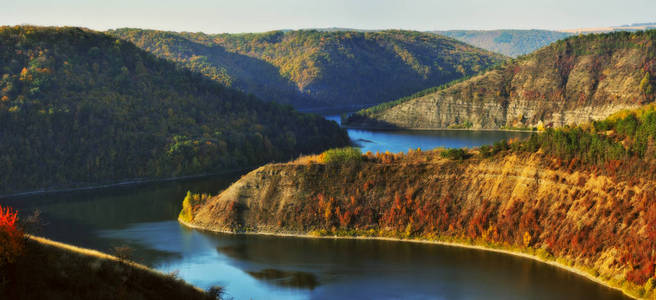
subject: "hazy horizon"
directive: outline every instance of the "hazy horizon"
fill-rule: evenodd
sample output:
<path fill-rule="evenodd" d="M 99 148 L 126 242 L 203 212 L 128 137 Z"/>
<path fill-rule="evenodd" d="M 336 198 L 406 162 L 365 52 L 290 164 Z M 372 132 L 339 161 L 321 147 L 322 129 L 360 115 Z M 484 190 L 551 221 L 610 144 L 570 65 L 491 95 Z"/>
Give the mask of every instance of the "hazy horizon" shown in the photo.
<path fill-rule="evenodd" d="M 573 3 L 563 0 L 549 0 L 527 2 L 518 0 L 496 1 L 473 0 L 447 3 L 424 0 L 395 1 L 391 0 L 365 0 L 352 3 L 346 0 L 328 1 L 293 0 L 269 1 L 263 0 L 227 1 L 193 0 L 182 2 L 169 0 L 157 1 L 136 1 L 118 0 L 111 3 L 79 0 L 36 0 L 26 1 L 10 0 L 0 13 L 4 25 L 78 26 L 98 30 L 103 30 L 127 27 L 162 30 L 219 33 L 261 32 L 275 30 L 292 30 L 318 28 L 348 28 L 364 30 L 398 29 L 423 31 L 448 30 L 542 29 L 551 30 L 616 26 L 638 23 L 656 22 L 656 18 L 650 13 L 656 9 L 656 1 L 637 0 L 617 1 L 601 1 L 584 0 Z"/>

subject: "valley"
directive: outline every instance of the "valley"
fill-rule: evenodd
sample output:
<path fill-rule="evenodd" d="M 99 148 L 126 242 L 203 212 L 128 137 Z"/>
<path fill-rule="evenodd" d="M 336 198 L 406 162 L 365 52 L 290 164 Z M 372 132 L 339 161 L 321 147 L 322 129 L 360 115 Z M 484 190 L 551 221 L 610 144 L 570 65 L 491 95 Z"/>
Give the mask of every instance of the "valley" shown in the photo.
<path fill-rule="evenodd" d="M 451 297 L 478 297 L 483 293 L 489 299 L 507 299 L 507 289 L 516 290 L 518 299 L 538 293 L 564 299 L 579 299 L 588 295 L 600 299 L 627 299 L 620 293 L 575 275 L 541 263 L 505 255 L 438 245 L 385 241 L 322 239 L 302 239 L 291 237 L 259 236 L 224 234 L 190 229 L 176 221 L 187 191 L 202 194 L 213 194 L 227 188 L 245 174 L 237 172 L 218 176 L 113 188 L 101 190 L 37 195 L 12 199 L 0 199 L 0 204 L 13 206 L 22 211 L 29 211 L 38 208 L 49 225 L 44 228 L 43 235 L 53 239 L 107 252 L 117 245 L 126 245 L 134 249 L 132 259 L 165 273 L 177 271 L 180 278 L 202 289 L 218 284 L 226 289 L 226 297 L 295 299 L 348 297 L 353 291 L 361 297 L 394 298 L 401 294 L 419 297 L 441 294 Z M 267 270 L 276 270 L 283 273 L 269 278 L 255 276 Z M 389 145 L 384 141 L 380 141 L 380 145 Z M 451 144 L 439 144 L 445 148 Z"/>
<path fill-rule="evenodd" d="M 128 22 L 90 28 L 28 25 L 0 26 L 0 298 L 17 299 L 537 299 L 656 299 L 656 31 L 651 23 L 572 30 L 479 29 L 433 30 L 426 26 L 344 27 L 309 22 L 309 27 L 266 26 L 259 32 L 207 30 L 177 25 L 147 27 Z M 272 22 L 252 7 L 243 22 Z M 196 20 L 207 24 L 223 21 L 214 16 L 203 19 L 199 11 Z M 483 17 L 470 10 L 463 22 Z M 461 11 L 434 8 L 425 14 Z M 366 15 L 385 15 L 372 6 Z M 392 19 L 405 18 L 399 6 Z M 292 8 L 293 17 L 306 17 Z"/>

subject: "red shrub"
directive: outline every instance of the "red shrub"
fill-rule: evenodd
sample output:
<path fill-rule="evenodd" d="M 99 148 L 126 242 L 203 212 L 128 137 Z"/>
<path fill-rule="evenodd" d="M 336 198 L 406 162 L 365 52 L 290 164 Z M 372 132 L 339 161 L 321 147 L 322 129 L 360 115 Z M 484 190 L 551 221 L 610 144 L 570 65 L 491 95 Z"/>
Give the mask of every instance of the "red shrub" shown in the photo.
<path fill-rule="evenodd" d="M 17 256 L 19 256 L 23 249 L 23 232 L 16 226 L 17 214 L 14 210 L 8 207 L 4 208 L 0 205 L 0 265 L 13 262 Z"/>

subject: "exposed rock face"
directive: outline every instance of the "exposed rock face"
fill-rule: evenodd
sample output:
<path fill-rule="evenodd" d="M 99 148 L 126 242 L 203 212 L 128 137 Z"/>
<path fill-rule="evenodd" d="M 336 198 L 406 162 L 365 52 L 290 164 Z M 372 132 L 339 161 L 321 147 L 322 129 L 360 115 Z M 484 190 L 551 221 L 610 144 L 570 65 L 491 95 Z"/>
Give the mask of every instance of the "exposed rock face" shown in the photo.
<path fill-rule="evenodd" d="M 372 109 L 361 112 L 346 123 L 353 126 L 376 127 L 393 127 L 427 129 L 466 125 L 472 128 L 535 127 L 541 124 L 553 127 L 602 119 L 619 110 L 635 108 L 654 99 L 652 74 L 656 71 L 656 57 L 654 45 L 656 30 L 634 34 L 622 33 L 576 37 L 557 42 L 532 54 L 501 67 L 439 91 L 401 103 L 386 109 Z"/>

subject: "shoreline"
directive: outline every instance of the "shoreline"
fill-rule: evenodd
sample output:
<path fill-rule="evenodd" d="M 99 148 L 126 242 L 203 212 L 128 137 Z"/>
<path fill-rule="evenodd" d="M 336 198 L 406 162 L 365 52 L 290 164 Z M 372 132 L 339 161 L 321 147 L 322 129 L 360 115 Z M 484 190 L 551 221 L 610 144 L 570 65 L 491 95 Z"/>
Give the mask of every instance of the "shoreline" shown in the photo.
<path fill-rule="evenodd" d="M 450 247 L 463 248 L 484 251 L 499 253 L 531 260 L 550 265 L 577 275 L 584 278 L 606 287 L 620 292 L 624 295 L 632 299 L 642 299 L 628 293 L 623 289 L 588 273 L 578 268 L 562 264 L 554 260 L 545 260 L 532 254 L 496 248 L 486 247 L 481 245 L 442 241 L 421 239 L 409 239 L 371 236 L 317 236 L 308 234 L 267 232 L 260 231 L 254 232 L 236 232 L 225 230 L 206 228 L 177 219 L 179 223 L 184 226 L 193 229 L 204 231 L 219 233 L 239 235 L 254 235 L 301 238 L 316 239 L 339 239 L 362 240 L 374 240 L 394 242 L 409 242 L 413 243 L 438 245 Z"/>
<path fill-rule="evenodd" d="M 512 129 L 505 129 L 475 128 L 412 128 L 398 127 L 394 128 L 386 127 L 357 126 L 341 124 L 340 126 L 345 129 L 361 130 L 378 131 L 442 131 L 461 131 L 484 132 L 513 132 L 536 133 L 541 133 L 537 130 L 532 130 L 520 129 L 516 130 Z"/>
<path fill-rule="evenodd" d="M 115 187 L 125 187 L 134 186 L 142 184 L 158 183 L 181 180 L 195 179 L 244 171 L 256 169 L 258 167 L 251 167 L 247 168 L 226 170 L 221 172 L 193 175 L 172 177 L 148 179 L 132 179 L 120 181 L 112 183 L 94 185 L 66 188 L 62 188 L 44 189 L 20 192 L 9 194 L 0 194 L 0 200 L 16 199 L 18 198 L 38 195 L 64 193 L 70 192 L 85 191 Z"/>

